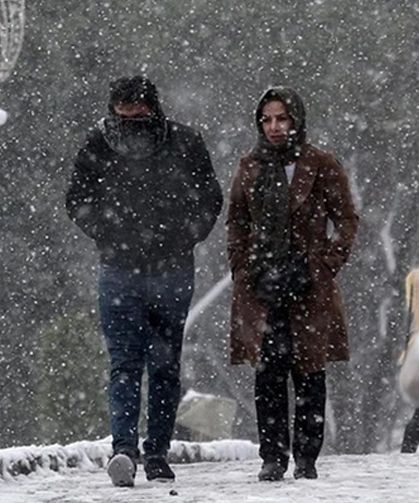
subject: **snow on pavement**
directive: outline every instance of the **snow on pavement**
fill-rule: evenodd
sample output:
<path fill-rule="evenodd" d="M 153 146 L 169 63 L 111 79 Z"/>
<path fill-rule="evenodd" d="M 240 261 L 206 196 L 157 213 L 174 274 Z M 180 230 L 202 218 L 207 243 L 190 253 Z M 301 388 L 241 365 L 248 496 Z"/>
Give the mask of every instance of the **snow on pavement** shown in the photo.
<path fill-rule="evenodd" d="M 177 475 L 177 481 L 172 484 L 150 483 L 145 480 L 141 465 L 138 470 L 135 488 L 116 488 L 111 485 L 105 470 L 98 468 L 89 470 L 67 469 L 58 473 L 41 469 L 28 476 L 19 476 L 14 479 L 0 481 L 0 503 L 7 503 L 177 503 L 262 503 L 373 503 L 415 503 L 419 501 L 419 456 L 412 454 L 357 455 L 322 456 L 318 462 L 319 480 L 294 480 L 292 476 L 292 462 L 283 482 L 257 482 L 257 473 L 260 467 L 260 460 L 254 460 L 173 465 Z M 173 489 L 178 495 L 169 495 Z"/>

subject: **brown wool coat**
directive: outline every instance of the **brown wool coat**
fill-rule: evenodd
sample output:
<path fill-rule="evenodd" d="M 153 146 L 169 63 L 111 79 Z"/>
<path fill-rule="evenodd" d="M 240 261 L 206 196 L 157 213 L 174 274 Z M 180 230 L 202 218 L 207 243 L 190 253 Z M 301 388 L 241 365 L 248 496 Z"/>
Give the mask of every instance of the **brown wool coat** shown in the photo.
<path fill-rule="evenodd" d="M 324 369 L 327 361 L 349 360 L 348 340 L 341 295 L 334 278 L 347 259 L 357 231 L 358 221 L 344 168 L 332 156 L 308 144 L 304 143 L 289 190 L 289 205 L 291 216 L 291 237 L 294 248 L 308 255 L 313 285 L 308 295 L 292 304 L 290 309 L 291 327 L 294 342 L 295 370 L 300 373 L 316 372 Z M 252 194 L 257 175 L 262 166 L 251 154 L 242 158 L 233 179 L 227 224 L 228 234 L 228 254 L 234 282 L 231 316 L 231 363 L 236 364 L 246 363 L 257 364 L 266 323 L 267 310 L 254 294 L 248 278 L 248 258 L 253 239 L 252 224 L 258 214 Z M 330 238 L 327 233 L 328 218 L 334 223 L 334 232 Z"/>

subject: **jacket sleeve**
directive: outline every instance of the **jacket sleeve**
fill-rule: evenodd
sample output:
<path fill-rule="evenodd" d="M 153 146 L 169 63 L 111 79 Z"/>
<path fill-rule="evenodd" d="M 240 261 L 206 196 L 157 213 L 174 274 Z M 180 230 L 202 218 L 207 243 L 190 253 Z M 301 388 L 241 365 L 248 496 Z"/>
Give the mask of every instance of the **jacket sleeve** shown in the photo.
<path fill-rule="evenodd" d="M 331 271 L 333 275 L 337 274 L 347 260 L 358 229 L 359 218 L 355 210 L 347 176 L 341 164 L 331 156 L 328 171 L 326 178 L 325 199 L 327 214 L 334 225 L 334 231 L 328 242 L 326 249 L 322 258 Z"/>
<path fill-rule="evenodd" d="M 230 195 L 228 213 L 226 225 L 227 225 L 227 248 L 229 264 L 234 277 L 235 272 L 241 268 L 246 267 L 249 258 L 251 222 L 250 215 L 244 190 L 243 189 L 243 174 L 244 172 L 242 163 L 241 162 L 233 177 Z"/>
<path fill-rule="evenodd" d="M 99 178 L 96 168 L 96 157 L 89 147 L 89 140 L 86 145 L 78 152 L 75 163 L 69 187 L 66 196 L 66 206 L 67 212 L 71 220 L 88 236 L 93 239 L 96 239 L 101 231 L 101 223 L 99 203 L 100 197 Z"/>
<path fill-rule="evenodd" d="M 212 229 L 221 211 L 223 200 L 222 192 L 214 171 L 209 154 L 201 135 L 197 134 L 192 151 L 193 186 L 187 197 L 188 211 L 185 223 L 186 231 L 192 241 L 197 243 L 205 240 Z"/>

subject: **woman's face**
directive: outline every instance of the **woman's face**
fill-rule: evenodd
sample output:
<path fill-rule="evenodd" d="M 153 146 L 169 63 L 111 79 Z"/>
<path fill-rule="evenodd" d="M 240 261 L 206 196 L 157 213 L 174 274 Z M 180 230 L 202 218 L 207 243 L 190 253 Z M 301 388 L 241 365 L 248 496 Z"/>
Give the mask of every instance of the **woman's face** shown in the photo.
<path fill-rule="evenodd" d="M 289 115 L 284 105 L 281 101 L 276 100 L 267 102 L 262 109 L 262 116 L 261 118 L 263 131 L 268 140 L 275 145 L 286 143 L 289 133 L 293 126 L 293 120 Z"/>

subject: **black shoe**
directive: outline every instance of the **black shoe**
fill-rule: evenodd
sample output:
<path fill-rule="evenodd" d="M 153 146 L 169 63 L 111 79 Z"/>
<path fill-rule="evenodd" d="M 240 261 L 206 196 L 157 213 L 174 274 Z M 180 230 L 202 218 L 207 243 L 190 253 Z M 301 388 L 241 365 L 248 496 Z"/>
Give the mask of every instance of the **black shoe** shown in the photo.
<path fill-rule="evenodd" d="M 259 481 L 278 481 L 283 480 L 285 470 L 281 464 L 277 462 L 264 462 L 260 471 L 258 475 Z"/>
<path fill-rule="evenodd" d="M 317 471 L 315 467 L 314 461 L 309 460 L 311 461 L 304 461 L 297 463 L 294 472 L 294 478 L 297 479 L 305 478 L 308 479 L 317 479 L 318 477 Z"/>
<path fill-rule="evenodd" d="M 117 453 L 112 456 L 107 466 L 107 472 L 112 481 L 113 485 L 119 487 L 133 487 L 136 473 L 136 464 L 132 458 L 128 455 L 124 453 Z"/>
<path fill-rule="evenodd" d="M 164 457 L 151 457 L 144 459 L 144 468 L 147 480 L 150 481 L 154 480 L 163 481 L 175 481 L 175 475 L 168 464 Z"/>

